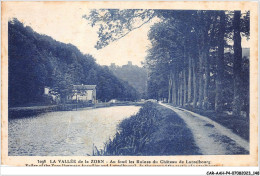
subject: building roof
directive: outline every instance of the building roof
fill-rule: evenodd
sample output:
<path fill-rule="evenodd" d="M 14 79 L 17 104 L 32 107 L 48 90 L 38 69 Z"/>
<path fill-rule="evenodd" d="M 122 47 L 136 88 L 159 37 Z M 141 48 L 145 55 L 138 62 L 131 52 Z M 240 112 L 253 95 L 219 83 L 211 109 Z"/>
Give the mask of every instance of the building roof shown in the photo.
<path fill-rule="evenodd" d="M 73 85 L 73 89 L 76 90 L 94 90 L 96 87 L 96 85 L 85 85 L 81 84 L 83 85 Z"/>

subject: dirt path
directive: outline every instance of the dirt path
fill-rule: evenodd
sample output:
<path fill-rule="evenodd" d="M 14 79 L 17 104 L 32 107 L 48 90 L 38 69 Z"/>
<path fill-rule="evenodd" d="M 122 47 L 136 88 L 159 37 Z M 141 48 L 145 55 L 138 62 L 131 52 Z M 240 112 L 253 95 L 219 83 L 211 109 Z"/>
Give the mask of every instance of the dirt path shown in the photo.
<path fill-rule="evenodd" d="M 249 143 L 245 140 L 239 136 L 235 134 L 230 130 L 206 117 L 200 115 L 187 110 L 160 103 L 162 105 L 172 110 L 178 114 L 185 122 L 192 132 L 193 134 L 196 145 L 200 148 L 200 152 L 204 155 L 217 155 L 238 154 L 249 154 Z"/>

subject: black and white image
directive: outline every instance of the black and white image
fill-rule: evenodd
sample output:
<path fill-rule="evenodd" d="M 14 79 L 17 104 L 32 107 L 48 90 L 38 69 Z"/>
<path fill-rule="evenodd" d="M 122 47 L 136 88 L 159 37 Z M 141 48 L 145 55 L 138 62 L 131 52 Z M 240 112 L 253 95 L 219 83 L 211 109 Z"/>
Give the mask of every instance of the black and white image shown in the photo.
<path fill-rule="evenodd" d="M 19 4 L 9 11 L 8 28 L 8 156 L 171 156 L 194 155 L 250 155 L 250 149 L 250 85 L 250 10 L 189 10 L 167 9 L 135 9 L 87 8 L 87 6 L 70 3 L 48 3 L 34 2 L 27 6 Z"/>

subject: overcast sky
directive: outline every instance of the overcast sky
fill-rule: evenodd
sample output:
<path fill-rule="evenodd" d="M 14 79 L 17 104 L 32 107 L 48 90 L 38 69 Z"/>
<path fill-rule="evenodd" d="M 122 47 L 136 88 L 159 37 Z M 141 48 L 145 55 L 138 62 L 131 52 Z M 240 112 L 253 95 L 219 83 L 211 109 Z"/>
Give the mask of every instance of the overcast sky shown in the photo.
<path fill-rule="evenodd" d="M 150 43 L 147 36 L 149 29 L 153 22 L 144 25 L 143 27 L 132 32 L 128 35 L 118 41 L 112 43 L 108 46 L 100 50 L 95 49 L 94 47 L 98 39 L 97 33 L 97 28 L 93 28 L 89 25 L 87 20 L 81 17 L 89 12 L 88 7 L 82 3 L 47 3 L 47 2 L 40 5 L 35 5 L 38 3 L 26 3 L 28 4 L 20 3 L 12 4 L 8 9 L 8 13 L 9 19 L 15 17 L 26 25 L 31 26 L 36 32 L 50 36 L 56 40 L 66 43 L 70 43 L 78 47 L 81 52 L 85 54 L 87 53 L 94 56 L 98 64 L 105 65 L 109 65 L 114 62 L 118 65 L 123 65 L 130 61 L 135 65 L 141 66 L 141 62 L 145 60 L 147 50 Z M 243 39 L 243 46 L 248 48 L 249 44 Z"/>

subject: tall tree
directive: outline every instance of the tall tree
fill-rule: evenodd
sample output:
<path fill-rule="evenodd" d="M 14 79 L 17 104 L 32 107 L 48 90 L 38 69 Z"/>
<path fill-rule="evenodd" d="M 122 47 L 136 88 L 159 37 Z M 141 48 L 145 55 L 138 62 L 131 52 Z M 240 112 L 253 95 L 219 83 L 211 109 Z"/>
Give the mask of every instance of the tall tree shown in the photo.
<path fill-rule="evenodd" d="M 216 87 L 215 106 L 215 111 L 217 112 L 221 112 L 223 109 L 223 87 L 223 82 L 224 76 L 223 78 L 224 70 L 224 51 L 225 37 L 224 39 L 225 33 L 225 11 L 220 11 L 219 13 L 220 23 L 219 21 L 218 36 L 218 57 L 216 62 L 217 62 L 216 66 L 217 70 L 216 82 Z"/>
<path fill-rule="evenodd" d="M 193 75 L 192 68 L 192 59 L 190 55 L 188 57 L 188 91 L 187 89 L 188 93 L 188 101 L 187 99 L 188 103 L 191 103 L 192 97 L 192 73 Z"/>
<path fill-rule="evenodd" d="M 154 24 L 149 31 L 148 37 L 151 42 L 151 46 L 148 50 L 148 55 L 146 59 L 150 74 L 148 87 L 150 87 L 150 95 L 161 97 L 157 92 L 164 91 L 163 95 L 168 98 L 168 102 L 173 104 L 182 106 L 191 105 L 195 108 L 211 109 L 220 112 L 228 110 L 233 106 L 233 111 L 240 111 L 238 100 L 242 98 L 240 103 L 248 107 L 244 95 L 237 98 L 234 98 L 245 92 L 249 89 L 243 83 L 243 91 L 238 91 L 239 78 L 239 74 L 245 81 L 247 73 L 247 60 L 243 59 L 243 65 L 241 66 L 241 38 L 240 33 L 244 36 L 249 37 L 249 12 L 242 14 L 240 20 L 237 20 L 237 11 L 234 16 L 231 11 L 210 11 L 198 10 L 194 11 L 176 10 L 137 10 L 134 13 L 131 9 L 129 12 L 117 10 L 113 11 L 113 14 L 109 15 L 112 11 L 104 10 L 102 16 L 110 20 L 104 22 L 105 27 L 101 27 L 99 33 L 101 42 L 109 35 L 117 39 L 121 36 L 122 32 L 126 34 L 135 29 L 136 15 L 141 12 L 144 18 L 137 23 L 138 28 L 145 24 L 155 16 L 160 18 L 159 22 Z M 121 16 L 125 19 L 121 25 L 115 22 Z M 164 88 L 155 81 L 160 80 L 164 80 Z M 104 28 L 108 28 L 112 25 L 110 32 L 104 34 Z M 231 44 L 229 44 L 234 42 L 234 54 L 233 53 Z M 242 66 L 243 72 L 237 70 Z M 109 42 L 104 42 L 105 45 L 114 40 L 109 40 Z M 100 15 L 94 15 L 94 19 L 98 17 Z M 231 98 L 234 94 L 233 104 Z M 230 60 L 234 56 L 234 61 Z M 102 21 L 102 18 L 96 21 Z M 128 29 L 125 28 L 130 25 Z M 227 86 L 222 85 L 227 84 Z"/>
<path fill-rule="evenodd" d="M 233 67 L 234 79 L 234 89 L 233 108 L 233 114 L 236 115 L 240 115 L 241 109 L 241 91 L 240 93 L 241 85 L 241 76 L 240 76 L 242 65 L 242 52 L 241 41 L 240 26 L 241 18 L 240 20 L 241 15 L 241 11 L 235 11 L 234 14 L 234 19 L 233 23 L 234 29 L 234 63 Z"/>

